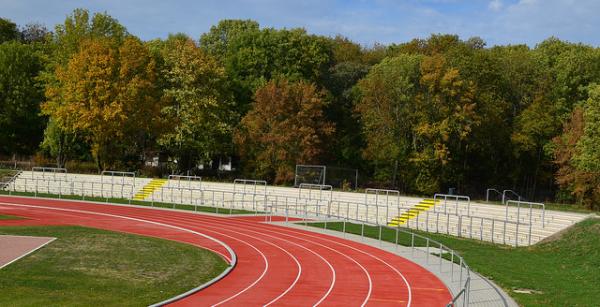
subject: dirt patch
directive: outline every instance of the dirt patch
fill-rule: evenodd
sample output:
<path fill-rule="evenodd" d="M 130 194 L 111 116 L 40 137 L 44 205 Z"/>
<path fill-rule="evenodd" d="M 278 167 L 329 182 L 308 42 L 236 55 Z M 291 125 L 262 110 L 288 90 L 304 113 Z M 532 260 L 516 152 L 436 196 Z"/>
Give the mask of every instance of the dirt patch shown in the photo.
<path fill-rule="evenodd" d="M 36 250 L 55 240 L 55 238 L 45 237 L 14 236 L 6 235 L 0 235 L 0 269 L 35 251 Z"/>

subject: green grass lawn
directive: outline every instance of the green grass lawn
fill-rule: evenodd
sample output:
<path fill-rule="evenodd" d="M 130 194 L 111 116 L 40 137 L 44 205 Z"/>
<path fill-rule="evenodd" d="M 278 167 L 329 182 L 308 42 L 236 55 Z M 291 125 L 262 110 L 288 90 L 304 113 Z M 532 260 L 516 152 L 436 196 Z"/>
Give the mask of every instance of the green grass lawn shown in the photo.
<path fill-rule="evenodd" d="M 13 216 L 9 215 L 0 215 L 0 220 L 20 220 L 24 218 L 21 217 Z"/>
<path fill-rule="evenodd" d="M 191 289 L 213 278 L 222 272 L 227 266 L 226 262 L 219 256 L 209 251 L 181 243 L 160 239 L 82 227 L 64 226 L 50 226 L 46 227 L 0 227 L 0 234 L 58 237 L 58 239 L 30 255 L 0 270 L 0 306 L 144 306 L 164 300 Z"/>
<path fill-rule="evenodd" d="M 253 214 L 256 212 L 238 209 L 229 210 L 229 208 L 202 206 L 197 206 L 195 207 L 191 205 L 166 203 L 162 202 L 155 202 L 132 200 L 130 201 L 126 199 L 118 198 L 84 197 L 76 195 L 64 195 L 60 196 L 56 194 L 41 193 L 37 193 L 37 197 L 52 198 L 57 198 L 75 200 L 82 200 L 100 202 L 106 202 L 120 204 L 129 204 L 149 207 L 150 206 L 164 208 L 169 208 L 181 210 L 193 211 L 223 214 Z M 36 194 L 32 192 L 11 192 L 10 195 L 21 196 L 35 196 Z M 9 192 L 0 190 L 0 194 L 8 195 Z"/>
<path fill-rule="evenodd" d="M 587 219 L 571 228 L 553 241 L 532 246 L 516 248 L 444 235 L 417 232 L 441 243 L 457 251 L 474 270 L 489 278 L 505 289 L 521 306 L 598 306 L 600 302 L 600 219 Z M 395 242 L 395 230 L 382 231 L 382 237 L 389 242 Z M 360 234 L 360 224 L 346 224 L 346 232 Z M 365 236 L 378 237 L 378 229 L 374 227 L 365 227 Z M 404 245 L 410 245 L 410 236 L 405 234 L 399 237 L 399 242 Z M 515 293 L 514 289 L 534 289 L 537 294 L 525 294 Z M 328 229 L 342 230 L 342 223 L 328 223 Z M 309 225 L 322 228 L 324 223 L 314 223 Z M 416 244 L 422 246 L 424 242 L 417 239 Z"/>

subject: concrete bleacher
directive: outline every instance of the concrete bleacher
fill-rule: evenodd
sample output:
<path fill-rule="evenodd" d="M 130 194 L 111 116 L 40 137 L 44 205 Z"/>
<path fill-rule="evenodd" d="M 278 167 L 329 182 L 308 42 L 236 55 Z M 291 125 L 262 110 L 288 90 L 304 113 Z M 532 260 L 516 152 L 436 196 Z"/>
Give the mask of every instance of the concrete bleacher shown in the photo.
<path fill-rule="evenodd" d="M 145 201 L 221 207 L 227 209 L 242 209 L 286 215 L 303 216 L 313 219 L 327 218 L 333 220 L 364 221 L 381 225 L 388 225 L 391 220 L 422 202 L 424 198 L 391 195 L 379 196 L 363 193 L 302 189 L 287 187 L 268 186 L 261 182 L 246 181 L 233 183 L 226 183 L 202 181 L 197 178 L 172 178 L 148 190 L 148 186 L 153 179 L 132 177 L 24 171 L 3 189 L 11 191 L 68 195 L 83 195 L 87 197 L 118 198 L 133 199 L 135 195 L 142 195 Z M 430 209 L 407 221 L 402 227 L 441 233 L 504 244 L 521 246 L 534 244 L 584 219 L 586 214 L 546 210 L 543 215 L 541 209 L 520 208 L 474 202 L 458 201 L 447 201 L 438 203 Z M 144 189 L 144 194 L 137 194 Z"/>

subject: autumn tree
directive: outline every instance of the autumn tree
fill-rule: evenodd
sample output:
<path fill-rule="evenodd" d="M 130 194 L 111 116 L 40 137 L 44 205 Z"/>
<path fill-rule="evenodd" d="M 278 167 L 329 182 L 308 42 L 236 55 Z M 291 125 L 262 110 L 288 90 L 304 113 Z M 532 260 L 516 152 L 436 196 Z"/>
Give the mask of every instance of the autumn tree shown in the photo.
<path fill-rule="evenodd" d="M 158 98 L 160 94 L 154 84 L 156 74 L 154 62 L 147 50 L 140 41 L 134 38 L 126 38 L 121 47 L 115 47 L 114 41 L 107 39 L 91 39 L 83 42 L 80 51 L 71 58 L 65 68 L 57 67 L 56 72 L 57 83 L 49 87 L 46 92 L 48 100 L 43 107 L 43 112 L 51 117 L 65 131 L 82 135 L 88 143 L 99 169 L 105 169 L 118 159 L 131 154 L 139 156 L 145 135 L 151 132 L 160 109 Z"/>
<path fill-rule="evenodd" d="M 554 149 L 554 161 L 558 167 L 556 178 L 558 184 L 576 198 L 579 203 L 584 203 L 587 207 L 598 209 L 600 200 L 600 152 L 598 144 L 600 144 L 600 130 L 598 126 L 600 121 L 600 86 L 594 85 L 589 88 L 590 97 L 584 105 L 575 107 L 570 119 L 565 123 L 562 134 L 553 139 Z"/>
<path fill-rule="evenodd" d="M 44 47 L 48 55 L 48 59 L 45 69 L 40 78 L 46 86 L 46 100 L 53 101 L 57 104 L 58 94 L 56 89 L 64 87 L 56 72 L 68 70 L 69 62 L 74 55 L 79 52 L 83 43 L 88 44 L 90 40 L 99 39 L 107 39 L 106 44 L 110 44 L 113 49 L 118 48 L 129 34 L 126 30 L 116 19 L 105 13 L 96 13 L 92 15 L 86 9 L 76 9 L 66 17 L 64 22 L 57 25 L 49 37 L 48 42 Z M 62 124 L 62 120 L 57 118 L 48 122 L 47 130 L 44 134 L 43 148 L 47 150 L 61 165 L 69 155 L 54 156 L 54 154 L 71 152 L 63 148 L 66 144 L 64 140 L 71 140 L 76 143 L 80 143 L 83 136 L 80 132 L 62 130 L 67 126 Z M 36 30 L 26 36 L 35 40 L 40 33 Z M 75 148 L 86 148 L 87 144 L 70 144 Z"/>
<path fill-rule="evenodd" d="M 284 79 L 270 81 L 256 91 L 251 111 L 244 116 L 234 136 L 235 143 L 237 144 L 248 171 L 258 178 L 267 178 L 277 183 L 288 183 L 293 180 L 295 164 L 303 164 L 318 163 L 326 151 L 327 141 L 334 131 L 334 125 L 325 119 L 323 110 L 326 105 L 325 94 L 314 85 L 306 81 L 291 82 Z"/>
<path fill-rule="evenodd" d="M 161 135 L 159 142 L 167 151 L 173 153 L 177 159 L 179 170 L 184 171 L 190 169 L 200 160 L 208 161 L 214 156 L 230 154 L 232 150 L 231 145 L 231 132 L 237 116 L 232 107 L 232 98 L 226 88 L 224 69 L 218 63 L 215 59 L 207 54 L 197 46 L 191 39 L 182 37 L 172 37 L 163 48 L 164 67 L 162 72 L 166 82 L 164 92 L 167 104 L 162 111 L 162 115 L 167 123 L 167 131 Z"/>

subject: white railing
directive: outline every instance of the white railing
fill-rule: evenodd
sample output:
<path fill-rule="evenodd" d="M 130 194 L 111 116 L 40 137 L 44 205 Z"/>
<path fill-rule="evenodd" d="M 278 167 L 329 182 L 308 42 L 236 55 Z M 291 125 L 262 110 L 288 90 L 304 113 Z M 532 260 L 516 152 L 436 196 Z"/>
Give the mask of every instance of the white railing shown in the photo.
<path fill-rule="evenodd" d="M 385 217 L 384 221 L 389 221 L 391 217 L 410 207 L 406 204 L 397 204 L 395 212 L 387 205 L 303 198 L 290 196 L 270 195 L 263 193 L 256 193 L 256 186 L 260 185 L 259 181 L 237 181 L 244 185 L 244 189 L 231 191 L 184 187 L 161 187 L 150 196 L 149 203 L 153 205 L 158 202 L 190 206 L 197 210 L 199 206 L 213 207 L 217 212 L 221 210 L 231 213 L 235 210 L 241 209 L 263 214 L 266 220 L 272 220 L 274 215 L 283 215 L 288 222 L 291 218 L 301 218 L 304 222 L 322 220 L 327 228 L 327 221 L 342 221 L 344 234 L 348 223 L 352 222 L 361 224 L 361 238 L 365 237 L 365 227 L 376 227 L 378 231 L 378 239 L 383 245 L 382 230 L 396 232 L 395 244 L 398 248 L 398 237 L 401 233 L 411 236 L 410 246 L 414 254 L 416 250 L 415 238 L 425 242 L 427 262 L 433 257 L 439 258 L 439 266 L 441 271 L 444 254 L 450 254 L 452 282 L 458 274 L 459 290 L 448 306 L 453 306 L 462 300 L 462 306 L 468 306 L 470 281 L 470 269 L 464 260 L 453 250 L 434 240 L 412 232 L 406 227 L 391 227 L 379 222 Z M 135 185 L 113 182 L 83 181 L 48 178 L 17 178 L 10 186 L 9 192 L 31 192 L 36 196 L 43 194 L 57 194 L 60 198 L 67 195 L 76 195 L 84 197 L 101 197 L 108 202 L 110 198 L 124 198 L 130 203 L 136 191 Z M 472 238 L 474 218 L 461 216 L 460 219 L 470 219 L 469 227 Z M 427 219 L 424 230 L 430 230 L 429 215 Z M 440 224 L 440 215 L 445 213 L 438 212 L 436 224 Z M 252 185 L 252 192 L 247 192 L 246 184 Z M 463 226 L 458 226 L 458 233 L 463 234 Z M 455 273 L 454 264 L 458 264 L 459 270 Z M 417 228 L 421 225 L 417 217 Z M 506 222 L 504 228 L 506 233 Z"/>
<path fill-rule="evenodd" d="M 540 218 L 542 223 L 542 227 L 545 227 L 545 204 L 541 203 L 521 201 L 508 200 L 505 205 L 506 211 L 505 216 L 508 221 L 509 217 L 509 205 L 514 204 L 517 208 L 517 221 L 520 221 L 521 213 L 521 209 L 522 205 L 529 207 L 529 223 L 531 224 L 533 221 L 533 207 L 538 207 L 541 209 Z"/>
<path fill-rule="evenodd" d="M 444 203 L 443 201 L 444 207 L 444 213 L 447 213 L 447 208 L 448 200 L 454 200 L 454 204 L 455 214 L 458 214 L 458 208 L 460 204 L 460 202 L 466 202 L 467 204 L 467 214 L 470 214 L 470 197 L 468 196 L 461 195 L 439 194 L 435 194 L 434 197 L 434 204 L 436 203 L 438 199 L 442 199 L 443 197 Z M 437 205 L 434 205 L 434 211 L 437 211 Z"/>

